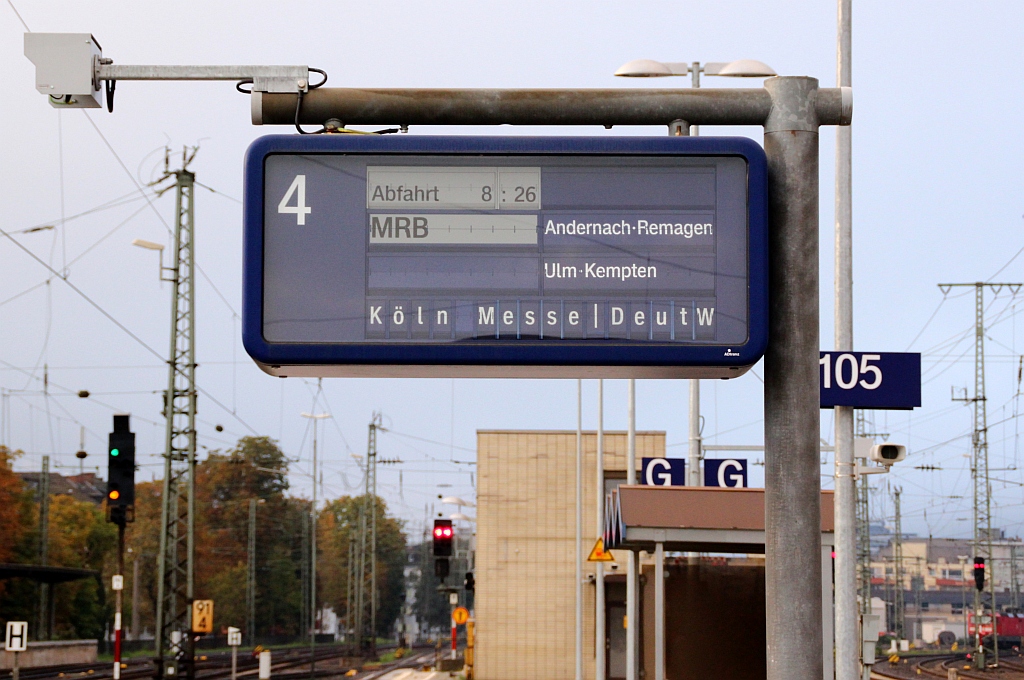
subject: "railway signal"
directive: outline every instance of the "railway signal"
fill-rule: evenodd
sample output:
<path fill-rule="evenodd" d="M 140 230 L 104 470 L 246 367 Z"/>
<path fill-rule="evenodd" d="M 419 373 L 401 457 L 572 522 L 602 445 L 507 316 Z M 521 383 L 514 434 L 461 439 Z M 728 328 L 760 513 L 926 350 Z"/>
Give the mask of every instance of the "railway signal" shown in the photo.
<path fill-rule="evenodd" d="M 450 557 L 453 553 L 453 546 L 454 532 L 451 520 L 435 520 L 433 531 L 433 553 L 435 557 Z"/>
<path fill-rule="evenodd" d="M 113 430 L 108 437 L 108 470 L 106 495 L 109 521 L 122 526 L 133 519 L 134 500 L 135 450 L 135 434 L 130 431 L 130 415 L 113 415 Z"/>
<path fill-rule="evenodd" d="M 450 573 L 449 557 L 453 554 L 454 531 L 451 520 L 434 519 L 432 550 L 435 557 L 435 576 L 443 582 Z"/>
<path fill-rule="evenodd" d="M 976 588 L 980 592 L 984 592 L 985 580 L 985 558 L 981 557 L 976 557 L 974 561 L 973 572 Z"/>

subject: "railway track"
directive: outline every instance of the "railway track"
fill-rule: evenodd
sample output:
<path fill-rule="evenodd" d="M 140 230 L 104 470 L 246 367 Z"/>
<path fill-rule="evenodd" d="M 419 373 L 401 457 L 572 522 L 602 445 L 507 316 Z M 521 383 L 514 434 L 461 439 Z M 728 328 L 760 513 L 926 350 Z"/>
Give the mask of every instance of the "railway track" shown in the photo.
<path fill-rule="evenodd" d="M 968 680 L 1024 680 L 1024 660 L 1020 655 L 1008 652 L 1000 655 L 1000 666 L 982 671 L 973 668 L 970 661 L 961 654 L 951 654 L 926 657 L 908 657 L 895 664 L 882 660 L 872 667 L 871 678 L 879 680 L 887 680 L 891 678 L 939 678 L 947 680 L 950 670 L 955 670 L 957 678 Z"/>
<path fill-rule="evenodd" d="M 367 671 L 361 671 L 362 662 L 345 664 L 344 660 L 351 658 L 346 648 L 321 647 L 316 650 L 316 663 L 342 660 L 340 664 L 330 664 L 316 669 L 315 678 L 332 678 L 344 676 L 349 671 L 355 669 L 357 678 L 377 678 L 392 670 L 420 665 L 426 657 L 432 657 L 432 651 L 415 653 L 402 659 L 386 663 Z M 113 675 L 113 662 L 98 662 L 86 664 L 74 664 L 23 668 L 19 670 L 20 680 L 111 680 Z M 286 649 L 274 651 L 271 674 L 273 679 L 310 678 L 308 649 Z M 219 652 L 196 657 L 196 680 L 219 680 L 230 677 L 230 653 Z M 139 680 L 155 677 L 155 668 L 152 658 L 136 658 L 123 661 L 120 676 L 122 680 Z M 248 653 L 238 655 L 237 674 L 241 680 L 253 680 L 258 674 L 258 660 Z M 12 677 L 9 669 L 0 670 L 0 680 L 8 680 Z M 383 647 L 384 652 L 395 647 Z"/>

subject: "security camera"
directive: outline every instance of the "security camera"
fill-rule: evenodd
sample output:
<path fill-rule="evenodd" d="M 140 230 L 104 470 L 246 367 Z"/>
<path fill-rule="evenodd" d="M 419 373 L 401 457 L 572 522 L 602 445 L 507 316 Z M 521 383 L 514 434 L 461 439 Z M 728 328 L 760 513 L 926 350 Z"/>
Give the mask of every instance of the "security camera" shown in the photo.
<path fill-rule="evenodd" d="M 881 444 L 873 445 L 870 450 L 870 459 L 874 462 L 879 463 L 887 467 L 891 466 L 895 463 L 904 460 L 907 452 L 905 446 L 886 442 Z"/>

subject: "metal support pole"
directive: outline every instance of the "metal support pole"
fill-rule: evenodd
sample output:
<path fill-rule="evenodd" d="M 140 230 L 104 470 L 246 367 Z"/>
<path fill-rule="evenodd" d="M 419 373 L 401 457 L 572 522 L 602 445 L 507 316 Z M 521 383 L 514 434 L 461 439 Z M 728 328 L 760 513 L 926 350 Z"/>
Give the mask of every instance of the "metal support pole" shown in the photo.
<path fill-rule="evenodd" d="M 231 652 L 231 680 L 237 680 L 237 655 L 238 645 L 232 645 Z"/>
<path fill-rule="evenodd" d="M 38 487 L 39 515 L 39 564 L 46 567 L 48 563 L 48 536 L 50 489 L 49 471 L 50 455 L 42 455 L 42 464 Z M 53 632 L 49 625 L 49 607 L 48 602 L 51 598 L 52 584 L 40 582 L 39 591 L 37 630 L 37 640 L 48 640 Z"/>
<path fill-rule="evenodd" d="M 191 158 L 184 154 L 182 169 L 168 174 L 176 178 L 176 221 L 171 266 L 167 268 L 172 286 L 169 371 L 164 414 L 166 418 L 165 457 L 158 562 L 158 587 L 155 635 L 157 651 L 156 677 L 177 677 L 179 670 L 178 662 L 182 660 L 191 679 L 194 670 L 192 634 L 182 632 L 191 630 L 191 604 L 194 594 L 194 509 L 197 394 L 195 380 L 194 194 L 194 174 L 186 169 Z M 188 639 L 183 650 L 179 634 Z"/>
<path fill-rule="evenodd" d="M 689 444 L 687 464 L 687 486 L 701 486 L 700 464 L 702 440 L 700 429 L 700 381 L 696 379 L 689 379 Z"/>
<path fill-rule="evenodd" d="M 595 590 L 595 680 L 605 680 L 606 672 L 606 637 L 605 624 L 606 620 L 605 603 L 604 562 L 596 562 Z M 604 445 L 603 402 L 603 379 L 599 379 L 598 384 L 598 410 L 596 468 L 596 535 L 600 538 L 603 534 L 604 526 Z"/>
<path fill-rule="evenodd" d="M 250 646 L 255 646 L 255 611 L 256 589 L 256 516 L 257 500 L 254 498 L 249 500 L 249 509 L 247 565 L 246 611 L 247 617 L 247 628 L 246 632 Z"/>
<path fill-rule="evenodd" d="M 139 553 L 135 553 L 133 557 L 132 603 L 131 640 L 139 640 L 141 631 L 140 593 L 140 567 L 139 560 L 141 556 Z"/>
<path fill-rule="evenodd" d="M 370 622 L 370 648 L 372 657 L 376 658 L 377 593 L 377 497 L 376 493 L 377 443 L 377 430 L 382 427 L 382 413 L 374 413 L 369 432 L 370 439 L 368 451 L 368 475 L 370 475 L 371 492 L 370 501 L 370 526 L 371 538 L 370 561 L 370 605 L 371 609 Z"/>
<path fill-rule="evenodd" d="M 655 568 L 654 572 L 655 588 L 655 647 L 654 652 L 655 680 L 665 680 L 665 584 L 664 561 L 664 545 L 661 541 L 655 544 Z"/>
<path fill-rule="evenodd" d="M 895 535 L 894 544 L 894 580 L 895 584 L 894 595 L 894 630 L 897 640 L 906 639 L 905 622 L 905 594 L 904 589 L 905 581 L 903 565 L 903 559 L 901 515 L 901 488 L 895 488 L 894 493 L 894 511 L 895 515 L 894 530 Z"/>
<path fill-rule="evenodd" d="M 317 552 L 316 529 L 317 521 L 318 453 L 317 444 L 318 420 L 314 417 L 312 424 L 313 428 L 312 471 L 313 475 L 312 498 L 310 517 L 310 590 L 309 594 L 310 612 L 310 676 L 311 680 L 315 679 L 316 651 L 316 629 L 317 607 L 316 584 L 316 558 Z"/>
<path fill-rule="evenodd" d="M 837 406 L 834 413 L 835 423 L 834 515 L 835 527 L 835 648 L 836 680 L 856 680 L 860 675 L 860 658 L 863 646 L 860 641 L 857 599 L 856 482 L 854 455 L 854 415 L 852 406 Z M 851 126 L 841 126 L 836 128 L 837 140 L 835 187 L 835 265 L 834 296 L 835 349 L 840 352 L 853 350 L 852 191 Z M 851 85 L 851 0 L 838 0 L 837 63 L 837 78 L 839 87 Z"/>
<path fill-rule="evenodd" d="M 814 104 L 818 91 L 818 80 L 807 77 L 771 77 L 764 84 L 773 101 L 772 111 L 765 122 L 765 147 L 768 163 L 769 203 L 769 241 L 770 341 L 765 358 L 765 462 L 767 665 L 767 680 L 815 680 L 823 676 L 821 613 L 819 435 L 819 367 L 818 234 L 819 120 Z"/>
<path fill-rule="evenodd" d="M 120 680 L 121 675 L 122 631 L 123 609 L 123 585 L 124 563 L 124 539 L 125 527 L 124 523 L 118 523 L 118 532 L 117 575 L 121 576 L 122 582 L 122 588 L 115 589 L 114 641 L 113 680 Z"/>
<path fill-rule="evenodd" d="M 583 503 L 582 495 L 583 491 L 582 407 L 582 380 L 577 378 L 577 405 L 575 499 L 575 540 L 574 544 L 575 560 L 575 676 L 576 680 L 583 680 L 583 560 L 582 547 Z"/>
<path fill-rule="evenodd" d="M 627 571 L 626 634 L 627 639 L 626 656 L 626 680 L 638 680 L 638 651 L 637 647 L 638 635 L 638 555 L 630 549 L 627 553 Z M 628 423 L 627 446 L 627 485 L 636 484 L 636 440 L 635 407 L 635 380 L 631 378 L 628 382 Z"/>
<path fill-rule="evenodd" d="M 402 124 L 417 125 L 667 125 L 678 118 L 692 125 L 763 125 L 773 109 L 773 99 L 767 90 L 758 88 L 712 89 L 368 89 L 322 87 L 311 90 L 303 96 L 299 116 L 300 124 L 320 124 L 334 117 L 348 125 Z M 295 125 L 297 95 L 254 92 L 251 103 L 252 122 L 256 125 Z M 852 93 L 833 88 L 819 89 L 814 99 L 807 102 L 821 124 L 847 124 L 852 116 Z"/>

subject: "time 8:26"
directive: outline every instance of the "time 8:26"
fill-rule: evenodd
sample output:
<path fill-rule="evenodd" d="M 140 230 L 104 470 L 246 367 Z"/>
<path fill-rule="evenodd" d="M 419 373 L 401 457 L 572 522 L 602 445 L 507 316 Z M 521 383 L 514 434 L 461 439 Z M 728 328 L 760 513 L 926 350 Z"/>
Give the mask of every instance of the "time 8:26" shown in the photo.
<path fill-rule="evenodd" d="M 535 186 L 517 186 L 512 188 L 513 197 L 510 202 L 506 195 L 506 191 L 502 189 L 502 198 L 503 202 L 527 203 L 535 203 L 537 199 L 537 191 Z M 481 189 L 481 201 L 493 201 L 492 187 L 484 185 Z"/>

